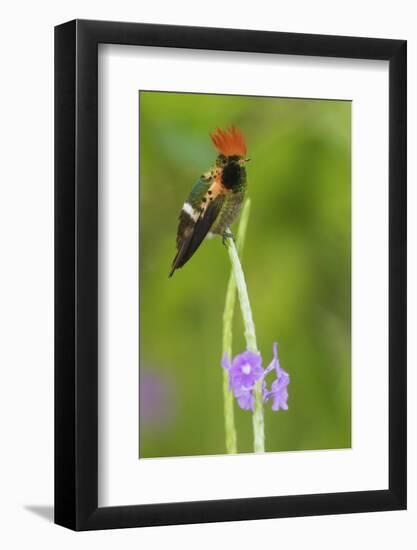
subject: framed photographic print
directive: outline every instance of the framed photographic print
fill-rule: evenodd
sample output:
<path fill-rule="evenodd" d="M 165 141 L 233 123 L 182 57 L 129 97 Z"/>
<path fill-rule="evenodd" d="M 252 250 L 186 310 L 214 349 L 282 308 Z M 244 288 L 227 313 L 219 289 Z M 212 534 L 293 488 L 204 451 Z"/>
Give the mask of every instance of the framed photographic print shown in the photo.
<path fill-rule="evenodd" d="M 70 529 L 83 530 L 392 510 L 406 508 L 406 41 L 394 40 L 76 20 L 55 28 L 55 306 L 55 522 Z"/>

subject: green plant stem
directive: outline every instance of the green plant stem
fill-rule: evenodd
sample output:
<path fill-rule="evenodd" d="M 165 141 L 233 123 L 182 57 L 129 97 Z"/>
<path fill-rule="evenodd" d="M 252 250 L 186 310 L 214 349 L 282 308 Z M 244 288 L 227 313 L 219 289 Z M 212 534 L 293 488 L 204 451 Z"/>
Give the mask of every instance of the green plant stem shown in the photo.
<path fill-rule="evenodd" d="M 259 354 L 257 347 L 255 327 L 253 320 L 245 278 L 239 258 L 238 251 L 233 239 L 227 238 L 226 245 L 229 255 L 232 267 L 233 276 L 237 290 L 244 325 L 246 344 L 248 350 Z M 254 452 L 265 452 L 264 422 L 262 390 L 262 379 L 256 383 L 254 390 L 254 403 L 253 420 L 254 442 Z M 248 207 L 247 216 L 249 211 L 249 205 Z"/>
<path fill-rule="evenodd" d="M 236 298 L 236 284 L 233 272 L 231 272 L 228 283 L 223 318 L 223 356 L 226 352 L 230 361 L 232 357 L 233 321 Z M 237 453 L 237 437 L 234 419 L 234 396 L 229 390 L 229 383 L 227 370 L 223 370 L 223 386 L 224 406 L 226 445 L 226 452 L 232 454 Z M 250 200 L 247 200 L 243 208 L 240 220 L 237 237 L 237 248 L 240 254 L 242 253 L 249 216 L 250 208 Z"/>

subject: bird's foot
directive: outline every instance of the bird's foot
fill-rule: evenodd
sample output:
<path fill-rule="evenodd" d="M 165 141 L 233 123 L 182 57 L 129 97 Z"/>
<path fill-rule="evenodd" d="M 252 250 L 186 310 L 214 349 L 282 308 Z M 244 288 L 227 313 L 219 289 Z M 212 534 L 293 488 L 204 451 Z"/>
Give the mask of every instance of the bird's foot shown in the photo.
<path fill-rule="evenodd" d="M 231 238 L 234 242 L 235 240 L 233 233 L 229 231 L 227 231 L 223 233 L 222 237 L 222 241 L 223 245 L 226 245 L 226 240 L 227 238 Z"/>

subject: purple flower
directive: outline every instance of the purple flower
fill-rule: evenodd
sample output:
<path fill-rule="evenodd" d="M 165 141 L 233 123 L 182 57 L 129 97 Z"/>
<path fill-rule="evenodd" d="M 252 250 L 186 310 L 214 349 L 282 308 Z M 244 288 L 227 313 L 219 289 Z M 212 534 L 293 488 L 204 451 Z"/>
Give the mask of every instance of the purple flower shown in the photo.
<path fill-rule="evenodd" d="M 263 376 L 264 371 L 261 365 L 263 360 L 260 355 L 250 351 L 246 351 L 234 357 L 231 365 L 227 353 L 224 354 L 222 360 L 222 367 L 229 371 L 229 388 L 233 393 L 237 400 L 240 407 L 245 410 L 253 410 L 254 404 L 253 389 L 257 380 Z"/>
<path fill-rule="evenodd" d="M 278 357 L 277 344 L 273 344 L 273 357 L 272 361 L 265 370 L 262 367 L 262 357 L 258 354 L 250 351 L 246 351 L 234 357 L 231 364 L 227 352 L 222 356 L 221 366 L 229 372 L 229 388 L 233 393 L 237 400 L 239 407 L 245 410 L 254 410 L 254 397 L 253 392 L 256 382 L 260 379 L 265 378 L 268 373 L 275 370 L 276 378 L 272 383 L 271 388 L 268 392 L 265 380 L 263 380 L 262 387 L 264 402 L 272 398 L 272 410 L 287 410 L 288 391 L 287 387 L 290 381 L 289 376 L 280 366 Z"/>
<path fill-rule="evenodd" d="M 265 371 L 266 374 L 275 368 L 276 376 L 277 378 L 272 382 L 271 391 L 267 392 L 266 386 L 264 386 L 263 391 L 264 402 L 265 402 L 272 397 L 272 410 L 276 411 L 281 409 L 284 410 L 288 410 L 288 406 L 287 402 L 288 398 L 288 390 L 287 388 L 290 382 L 289 374 L 281 368 L 278 356 L 277 343 L 274 343 L 273 348 L 273 352 L 274 356 L 272 361 Z"/>
<path fill-rule="evenodd" d="M 253 410 L 254 408 L 254 398 L 252 388 L 251 390 L 239 389 L 241 390 L 236 390 L 235 389 L 234 394 L 237 400 L 238 404 L 241 409 L 248 410 Z"/>
<path fill-rule="evenodd" d="M 250 390 L 254 387 L 256 381 L 261 378 L 264 372 L 262 366 L 262 359 L 260 355 L 250 351 L 246 351 L 234 357 L 229 372 L 229 376 L 230 386 L 233 391 Z"/>
<path fill-rule="evenodd" d="M 287 387 L 289 383 L 289 375 L 283 370 L 281 377 L 273 382 L 271 386 L 271 391 L 269 397 L 272 397 L 272 410 L 276 411 L 281 409 L 288 410 L 288 402 L 287 404 L 288 396 L 288 392 Z"/>

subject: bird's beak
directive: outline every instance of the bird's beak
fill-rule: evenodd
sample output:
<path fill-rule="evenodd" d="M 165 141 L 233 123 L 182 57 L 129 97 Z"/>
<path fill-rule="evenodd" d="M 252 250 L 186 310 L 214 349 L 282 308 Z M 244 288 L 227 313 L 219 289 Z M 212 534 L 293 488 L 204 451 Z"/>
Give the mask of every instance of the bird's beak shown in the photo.
<path fill-rule="evenodd" d="M 245 158 L 247 159 L 241 159 L 239 162 L 240 165 L 244 165 L 252 159 L 248 158 Z"/>

